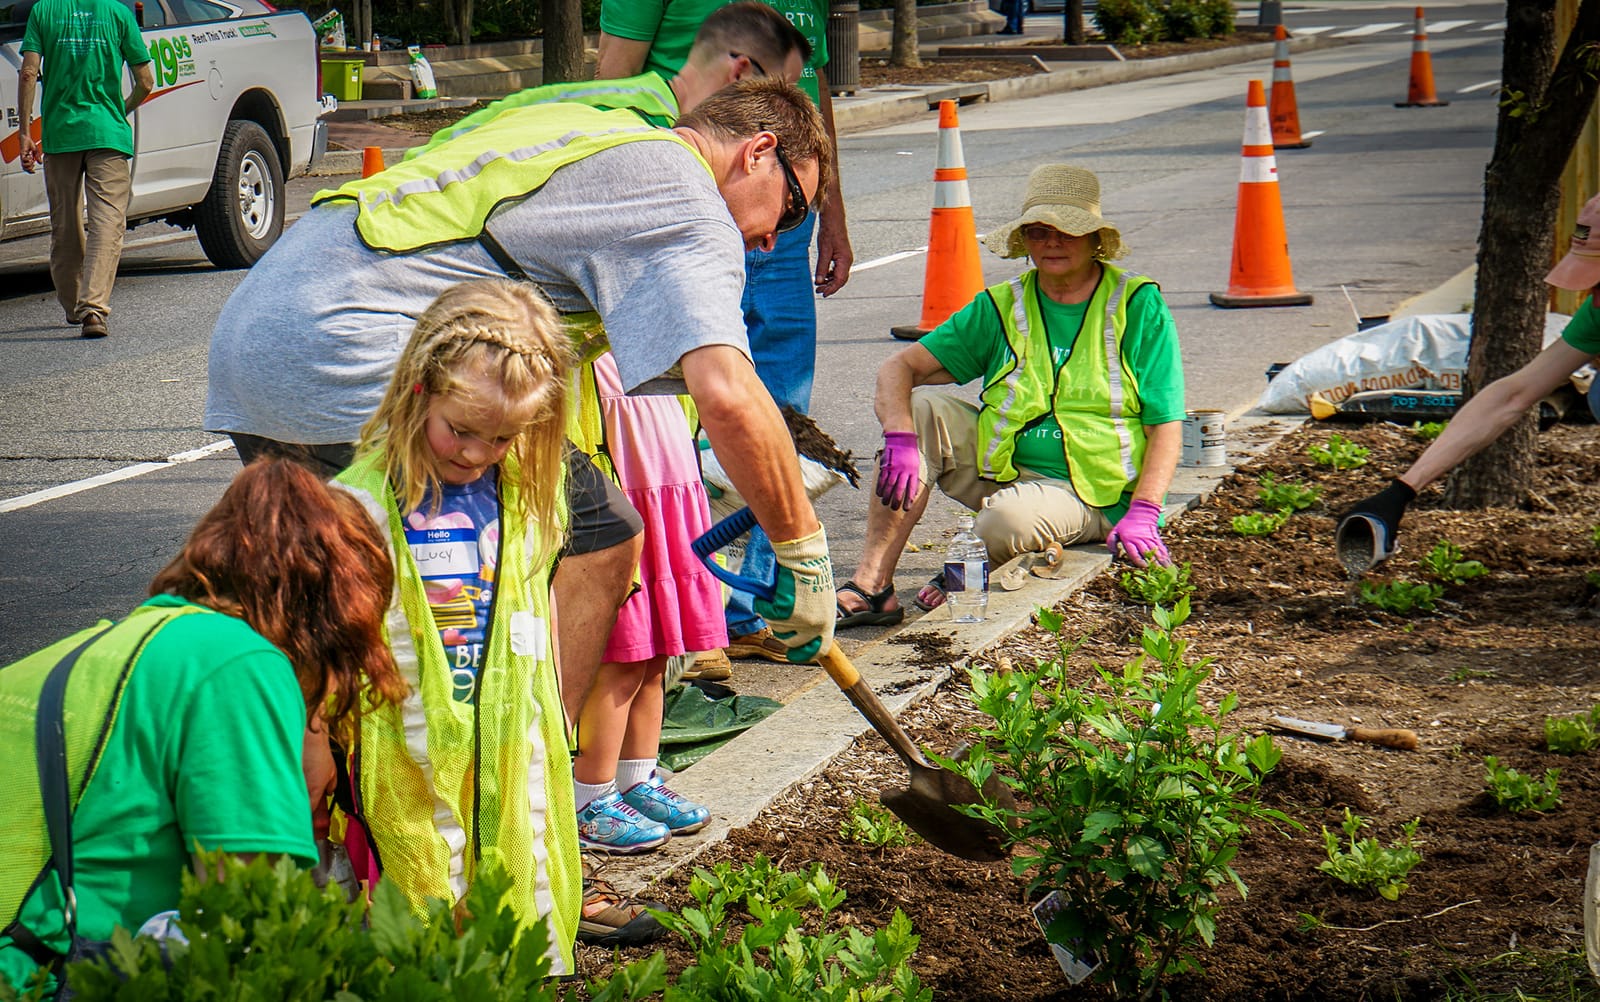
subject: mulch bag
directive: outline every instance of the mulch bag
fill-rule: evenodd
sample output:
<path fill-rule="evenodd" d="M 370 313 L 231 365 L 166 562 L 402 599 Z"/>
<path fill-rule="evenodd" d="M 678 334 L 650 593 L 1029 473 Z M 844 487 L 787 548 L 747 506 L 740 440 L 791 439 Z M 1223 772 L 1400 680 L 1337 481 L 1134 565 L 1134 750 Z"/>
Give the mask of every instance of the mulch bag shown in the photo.
<path fill-rule="evenodd" d="M 435 99 L 438 93 L 434 74 L 427 58 L 422 55 L 420 46 L 410 44 L 407 48 L 409 56 L 409 70 L 414 84 L 414 97 L 418 99 Z"/>
<path fill-rule="evenodd" d="M 1407 317 L 1351 334 L 1302 356 L 1275 374 L 1255 406 L 1269 414 L 1314 414 L 1319 417 L 1332 416 L 1347 399 L 1364 392 L 1408 389 L 1459 392 L 1468 362 L 1471 313 L 1423 315 Z M 1547 314 L 1543 344 L 1549 346 L 1571 320 L 1567 315 Z"/>
<path fill-rule="evenodd" d="M 694 684 L 673 688 L 666 695 L 658 761 L 671 771 L 682 771 L 783 706 L 781 702 L 765 697 L 737 694 L 724 686 Z"/>

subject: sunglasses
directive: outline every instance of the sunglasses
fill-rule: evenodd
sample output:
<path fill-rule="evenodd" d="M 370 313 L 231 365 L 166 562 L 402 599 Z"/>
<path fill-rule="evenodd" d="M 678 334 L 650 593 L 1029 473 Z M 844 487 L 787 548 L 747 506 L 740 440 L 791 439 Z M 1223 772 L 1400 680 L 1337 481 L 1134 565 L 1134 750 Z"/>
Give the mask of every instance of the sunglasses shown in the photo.
<path fill-rule="evenodd" d="M 1026 239 L 1038 242 L 1045 242 L 1054 237 L 1064 240 L 1073 239 L 1072 235 L 1064 233 L 1048 225 L 1037 224 L 1023 227 L 1022 232 Z"/>
<path fill-rule="evenodd" d="M 808 217 L 810 210 L 801 185 L 780 146 L 775 146 L 774 150 L 777 160 L 784 175 L 788 190 L 784 209 L 775 228 L 776 233 L 788 232 L 800 226 Z"/>
<path fill-rule="evenodd" d="M 748 61 L 749 64 L 754 67 L 758 74 L 762 77 L 769 76 L 763 65 L 754 57 L 746 53 L 734 51 L 729 51 L 728 55 L 735 60 L 742 58 Z"/>

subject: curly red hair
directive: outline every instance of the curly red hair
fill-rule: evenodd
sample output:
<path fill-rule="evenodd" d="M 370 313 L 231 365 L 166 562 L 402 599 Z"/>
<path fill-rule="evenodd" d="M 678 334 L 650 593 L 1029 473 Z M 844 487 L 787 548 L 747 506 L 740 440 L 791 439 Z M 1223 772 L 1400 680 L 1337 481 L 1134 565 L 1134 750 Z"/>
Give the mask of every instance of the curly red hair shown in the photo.
<path fill-rule="evenodd" d="M 349 738 L 364 704 L 402 701 L 407 691 L 386 642 L 383 625 L 394 584 L 394 574 L 382 536 L 358 501 L 342 490 L 332 489 L 307 468 L 287 459 L 267 458 L 251 463 L 235 479 L 216 506 L 201 518 L 177 557 L 152 580 L 151 594 L 170 593 L 241 619 L 289 657 L 310 710 L 321 708 L 331 734 Z"/>

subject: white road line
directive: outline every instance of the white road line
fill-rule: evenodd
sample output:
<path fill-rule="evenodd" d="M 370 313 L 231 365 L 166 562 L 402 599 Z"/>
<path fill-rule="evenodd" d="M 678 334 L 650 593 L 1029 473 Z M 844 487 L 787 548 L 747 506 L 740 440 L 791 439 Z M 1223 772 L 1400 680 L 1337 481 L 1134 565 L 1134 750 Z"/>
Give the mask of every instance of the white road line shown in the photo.
<path fill-rule="evenodd" d="M 1461 94 L 1471 93 L 1480 90 L 1500 85 L 1500 79 L 1492 79 L 1494 80 L 1485 81 L 1459 89 L 1456 93 Z"/>
<path fill-rule="evenodd" d="M 23 495 L 0 502 L 0 513 L 11 512 L 113 483 L 129 479 L 176 465 L 204 458 L 232 447 L 233 443 L 226 439 L 195 449 L 169 456 L 165 461 L 140 463 L 74 482 L 53 487 Z"/>
<path fill-rule="evenodd" d="M 1475 22 L 1471 20 L 1447 20 L 1436 22 L 1426 22 L 1426 30 L 1429 35 L 1441 34 Z"/>
<path fill-rule="evenodd" d="M 1309 139 L 1327 134 L 1325 130 L 1314 130 L 1314 131 L 1301 132 L 1301 139 Z"/>
<path fill-rule="evenodd" d="M 1289 31 L 1292 37 L 1310 36 L 1333 30 L 1337 25 L 1321 25 L 1323 26 L 1300 27 L 1294 27 Z"/>
<path fill-rule="evenodd" d="M 1506 29 L 1506 21 L 1502 20 L 1485 25 L 1473 30 L 1484 32 L 1502 30 Z"/>
<path fill-rule="evenodd" d="M 1402 27 L 1403 22 L 1386 22 L 1365 25 L 1335 33 L 1329 37 L 1361 37 L 1379 33 Z"/>
<path fill-rule="evenodd" d="M 900 252 L 866 262 L 853 265 L 851 269 L 852 274 L 894 263 L 906 259 L 920 255 L 927 251 L 928 247 L 924 246 L 916 249 Z"/>

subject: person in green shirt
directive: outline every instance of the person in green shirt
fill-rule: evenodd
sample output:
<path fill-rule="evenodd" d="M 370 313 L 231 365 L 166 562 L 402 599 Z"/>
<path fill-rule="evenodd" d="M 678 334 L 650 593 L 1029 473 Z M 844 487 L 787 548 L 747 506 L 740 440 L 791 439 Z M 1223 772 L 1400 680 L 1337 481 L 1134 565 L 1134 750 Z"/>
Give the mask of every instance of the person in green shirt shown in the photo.
<path fill-rule="evenodd" d="M 1159 535 L 1161 508 L 1181 451 L 1181 424 L 1185 414 L 1181 357 L 1172 318 L 1154 281 L 1108 263 L 1123 253 L 1121 233 L 1100 215 L 1100 184 L 1092 171 L 1065 164 L 1047 164 L 1031 172 L 1020 216 L 987 236 L 988 248 L 1006 257 L 1030 256 L 1035 266 L 1015 279 L 992 286 L 918 342 L 890 357 L 879 370 L 874 404 L 886 438 L 878 457 L 877 502 L 869 502 L 866 543 L 856 574 L 838 589 L 838 626 L 889 625 L 904 617 L 892 587 L 897 560 L 927 504 L 932 484 L 978 514 L 975 527 L 995 564 L 1048 546 L 1100 540 L 1138 566 L 1172 562 Z M 978 407 L 949 394 L 911 391 L 918 386 L 982 381 Z M 917 605 L 929 610 L 945 601 L 942 576 L 919 591 Z"/>
<path fill-rule="evenodd" d="M 1335 544 L 1340 561 L 1353 574 L 1363 573 L 1394 553 L 1401 519 L 1416 494 L 1495 441 L 1544 398 L 1570 379 L 1576 370 L 1600 356 L 1600 313 L 1593 295 L 1600 290 L 1600 194 L 1587 201 L 1578 216 L 1568 252 L 1544 280 L 1556 288 L 1590 292 L 1558 339 L 1520 369 L 1491 383 L 1472 396 L 1449 421 L 1444 431 L 1411 466 L 1384 490 L 1356 504 L 1342 515 L 1336 527 Z M 1596 380 L 1589 392 L 1590 409 L 1600 418 L 1600 380 Z"/>
<path fill-rule="evenodd" d="M 30 174 L 43 162 L 52 227 L 51 276 L 68 323 L 79 324 L 84 338 L 102 338 L 108 334 L 109 301 L 121 252 L 131 185 L 130 161 L 134 154 L 133 133 L 127 118 L 151 92 L 154 83 L 150 56 L 130 8 L 113 0 L 41 0 L 30 11 L 21 48 L 18 110 L 22 168 Z M 40 123 L 42 144 L 31 134 L 35 83 L 43 76 Z M 124 62 L 132 67 L 135 87 L 125 99 L 121 92 Z M 87 226 L 83 213 L 87 195 Z"/>
<path fill-rule="evenodd" d="M 20 763 L 13 790 L 0 807 L 0 978 L 21 990 L 40 966 L 50 967 L 70 946 L 58 870 L 43 865 L 51 856 L 33 762 L 40 678 L 93 635 L 72 667 L 64 714 L 68 749 L 90 747 L 106 721 L 99 758 L 77 763 L 68 788 L 82 790 L 70 819 L 77 938 L 105 942 L 117 926 L 135 932 L 150 918 L 177 908 L 182 876 L 197 850 L 287 855 L 306 865 L 317 860 L 334 773 L 329 734 L 350 742 L 359 707 L 399 702 L 406 692 L 385 641 L 384 622 L 394 578 L 382 537 L 357 501 L 291 461 L 271 458 L 243 469 L 216 506 L 201 518 L 180 553 L 152 582 L 152 597 L 121 621 L 80 633 L 0 670 L 0 754 Z M 119 700 L 97 705 L 89 693 L 111 691 L 124 677 Z"/>

